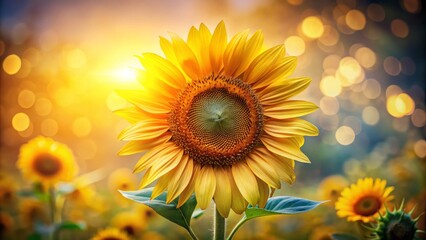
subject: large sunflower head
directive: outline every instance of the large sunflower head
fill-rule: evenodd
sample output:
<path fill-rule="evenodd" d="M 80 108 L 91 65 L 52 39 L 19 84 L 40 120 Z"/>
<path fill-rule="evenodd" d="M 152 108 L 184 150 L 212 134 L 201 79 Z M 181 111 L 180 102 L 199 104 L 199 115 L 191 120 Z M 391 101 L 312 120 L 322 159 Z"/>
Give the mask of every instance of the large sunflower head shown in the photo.
<path fill-rule="evenodd" d="M 228 41 L 225 25 L 222 21 L 212 33 L 203 23 L 198 29 L 192 26 L 186 41 L 173 33 L 170 40 L 160 37 L 160 44 L 165 57 L 150 53 L 143 54 L 139 58 L 144 69 L 139 72 L 142 90 L 119 91 L 120 95 L 135 106 L 117 111 L 119 115 L 130 121 L 133 125 L 123 131 L 118 137 L 129 142 L 119 152 L 124 155 L 147 151 L 135 166 L 134 172 L 146 171 L 141 183 L 142 188 L 159 179 L 153 191 L 152 199 L 167 189 L 167 202 L 171 201 L 179 196 L 178 206 L 183 205 L 194 191 L 200 207 L 205 210 L 213 198 L 221 215 L 227 217 L 231 208 L 237 213 L 242 213 L 248 204 L 264 206 L 271 188 L 281 188 L 280 179 L 291 184 L 294 180 L 294 161 L 309 162 L 308 158 L 300 149 L 304 142 L 304 136 L 313 136 L 318 134 L 318 129 L 310 123 L 299 118 L 314 111 L 317 107 L 312 103 L 300 100 L 289 99 L 304 90 L 311 83 L 309 78 L 288 78 L 296 67 L 296 58 L 285 55 L 284 45 L 280 45 L 264 50 L 263 45 L 263 35 L 260 30 L 249 37 L 249 31 L 240 32 Z"/>
<path fill-rule="evenodd" d="M 367 178 L 359 179 L 357 183 L 346 188 L 342 191 L 341 196 L 336 203 L 337 216 L 344 218 L 346 217 L 348 221 L 361 221 L 365 223 L 372 222 L 378 217 L 380 213 L 384 213 L 387 205 L 395 197 L 389 194 L 395 189 L 392 187 L 386 187 L 386 180 Z"/>
<path fill-rule="evenodd" d="M 52 139 L 40 136 L 31 140 L 26 144 L 22 145 L 17 163 L 18 168 L 21 170 L 25 178 L 35 182 L 41 182 L 45 187 L 49 187 L 60 181 L 70 181 L 77 174 L 78 168 L 71 151 L 66 145 L 57 142 Z"/>
<path fill-rule="evenodd" d="M 116 228 L 112 227 L 98 231 L 98 232 L 96 235 L 91 238 L 91 240 L 130 240 L 130 239 L 126 233 Z"/>

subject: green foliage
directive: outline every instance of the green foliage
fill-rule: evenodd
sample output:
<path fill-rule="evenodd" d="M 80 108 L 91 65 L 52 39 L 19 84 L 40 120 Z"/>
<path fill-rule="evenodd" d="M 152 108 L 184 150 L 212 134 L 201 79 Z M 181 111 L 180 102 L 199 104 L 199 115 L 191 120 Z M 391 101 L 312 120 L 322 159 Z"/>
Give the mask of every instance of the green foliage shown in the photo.
<path fill-rule="evenodd" d="M 249 207 L 245 212 L 245 218 L 250 219 L 263 216 L 282 214 L 295 214 L 305 212 L 310 210 L 316 207 L 323 202 L 318 202 L 310 200 L 288 196 L 276 196 L 278 197 L 273 197 L 268 200 L 264 208 L 253 207 Z"/>
<path fill-rule="evenodd" d="M 228 238 L 228 239 L 232 239 L 237 230 L 247 221 L 254 218 L 265 216 L 275 215 L 282 214 L 293 214 L 302 213 L 311 210 L 315 208 L 325 202 L 319 202 L 306 199 L 288 196 L 278 196 L 276 197 L 269 198 L 264 208 L 261 208 L 250 206 L 246 210 L 244 216 L 232 231 Z"/>
<path fill-rule="evenodd" d="M 84 230 L 86 229 L 86 225 L 84 224 L 80 224 L 72 222 L 63 222 L 55 226 L 57 231 L 66 230 Z"/>
<path fill-rule="evenodd" d="M 197 203 L 195 197 L 191 196 L 180 208 L 177 208 L 178 198 L 167 205 L 166 200 L 167 193 L 165 191 L 156 198 L 151 200 L 151 195 L 154 188 L 148 188 L 137 191 L 119 191 L 123 196 L 134 201 L 144 204 L 150 207 L 160 215 L 169 220 L 181 226 L 190 231 L 190 222 L 194 212 Z"/>

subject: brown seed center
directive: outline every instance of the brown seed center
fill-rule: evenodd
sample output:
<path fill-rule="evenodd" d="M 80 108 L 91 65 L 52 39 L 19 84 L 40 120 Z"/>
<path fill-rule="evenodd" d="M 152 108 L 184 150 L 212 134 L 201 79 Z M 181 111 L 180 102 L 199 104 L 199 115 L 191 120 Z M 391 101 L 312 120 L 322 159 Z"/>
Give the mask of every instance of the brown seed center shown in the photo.
<path fill-rule="evenodd" d="M 354 211 L 358 214 L 364 216 L 369 216 L 373 215 L 378 212 L 381 208 L 382 202 L 377 197 L 373 196 L 366 196 L 361 198 L 355 203 L 354 207 Z"/>
<path fill-rule="evenodd" d="M 171 112 L 169 119 L 170 127 L 173 137 L 172 139 L 176 144 L 184 149 L 185 153 L 201 165 L 220 166 L 228 166 L 245 158 L 253 149 L 259 141 L 259 136 L 262 130 L 263 124 L 263 116 L 261 106 L 254 92 L 251 88 L 249 84 L 245 83 L 238 79 L 230 79 L 220 76 L 191 82 L 187 86 L 180 94 Z"/>
<path fill-rule="evenodd" d="M 56 174 L 60 171 L 61 167 L 61 163 L 60 162 L 56 157 L 46 154 L 42 154 L 38 156 L 37 156 L 34 162 L 34 168 L 38 174 L 45 176 L 51 176 Z"/>

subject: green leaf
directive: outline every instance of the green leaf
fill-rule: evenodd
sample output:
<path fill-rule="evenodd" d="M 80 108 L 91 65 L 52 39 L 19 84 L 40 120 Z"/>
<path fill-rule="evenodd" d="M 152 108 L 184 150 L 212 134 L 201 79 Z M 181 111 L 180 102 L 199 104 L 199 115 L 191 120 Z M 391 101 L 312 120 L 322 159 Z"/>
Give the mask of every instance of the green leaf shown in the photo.
<path fill-rule="evenodd" d="M 358 238 L 352 235 L 345 233 L 334 233 L 336 234 L 331 234 L 331 239 L 334 240 L 358 240 Z"/>
<path fill-rule="evenodd" d="M 313 209 L 325 202 L 319 202 L 296 197 L 286 196 L 279 196 L 275 197 L 269 198 L 264 208 L 261 208 L 250 206 L 246 209 L 245 214 L 241 220 L 237 224 L 231 232 L 227 239 L 232 239 L 235 234 L 240 227 L 247 221 L 254 218 L 259 217 L 272 215 L 285 214 L 295 214 L 305 212 Z"/>
<path fill-rule="evenodd" d="M 245 217 L 248 219 L 264 216 L 282 214 L 295 214 L 305 212 L 315 208 L 323 202 L 319 202 L 306 199 L 288 196 L 276 196 L 278 197 L 273 197 L 268 200 L 264 208 L 252 207 L 249 206 L 245 213 Z"/>
<path fill-rule="evenodd" d="M 37 233 L 34 233 L 30 235 L 27 237 L 27 240 L 41 240 L 43 239 L 41 235 Z"/>
<path fill-rule="evenodd" d="M 164 192 L 154 199 L 150 201 L 151 194 L 154 188 L 148 188 L 143 190 L 135 191 L 119 191 L 123 196 L 134 201 L 144 204 L 152 208 L 156 212 L 167 219 L 181 226 L 190 231 L 190 223 L 193 212 L 197 203 L 194 194 L 179 208 L 177 208 L 178 198 L 167 205 L 166 200 L 167 193 Z"/>
<path fill-rule="evenodd" d="M 56 228 L 58 231 L 63 230 L 84 230 L 86 229 L 86 225 L 83 223 L 65 222 L 64 222 L 57 225 Z"/>

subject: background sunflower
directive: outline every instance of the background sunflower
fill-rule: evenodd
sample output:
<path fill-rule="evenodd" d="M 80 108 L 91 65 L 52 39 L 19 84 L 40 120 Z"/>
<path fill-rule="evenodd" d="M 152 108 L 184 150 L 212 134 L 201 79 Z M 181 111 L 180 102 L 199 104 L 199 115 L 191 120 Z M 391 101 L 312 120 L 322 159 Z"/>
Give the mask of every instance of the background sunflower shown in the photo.
<path fill-rule="evenodd" d="M 352 184 L 350 187 L 346 188 L 342 191 L 341 196 L 336 203 L 337 215 L 342 218 L 346 217 L 348 221 L 361 221 L 365 223 L 376 221 L 380 213 L 385 214 L 384 213 L 390 202 L 394 197 L 391 193 L 394 189 L 394 187 L 386 187 L 386 180 L 367 178 L 363 179 L 359 179 L 356 184 Z"/>
<path fill-rule="evenodd" d="M 70 181 L 76 176 L 78 169 L 72 153 L 70 149 L 66 145 L 56 142 L 52 139 L 40 136 L 31 140 L 26 144 L 21 147 L 19 158 L 17 162 L 17 166 L 22 172 L 25 178 L 35 182 L 39 182 L 43 184 L 43 186 L 48 187 L 52 186 L 60 181 Z"/>

